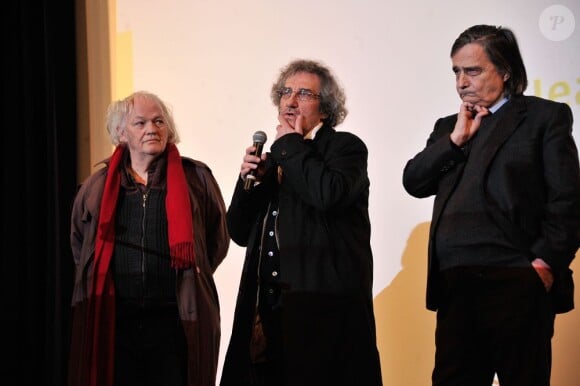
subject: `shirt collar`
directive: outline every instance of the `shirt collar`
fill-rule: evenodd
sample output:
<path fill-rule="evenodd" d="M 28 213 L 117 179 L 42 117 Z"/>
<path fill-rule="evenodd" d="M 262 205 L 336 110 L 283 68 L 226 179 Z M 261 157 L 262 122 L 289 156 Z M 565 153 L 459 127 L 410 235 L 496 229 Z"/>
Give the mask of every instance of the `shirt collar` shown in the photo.
<path fill-rule="evenodd" d="M 316 137 L 315 136 L 319 130 L 323 125 L 323 122 L 321 122 L 313 128 L 309 133 L 304 136 L 304 139 L 308 139 L 312 140 Z"/>
<path fill-rule="evenodd" d="M 504 97 L 501 99 L 495 104 L 488 109 L 492 114 L 493 114 L 508 101 L 508 97 Z"/>

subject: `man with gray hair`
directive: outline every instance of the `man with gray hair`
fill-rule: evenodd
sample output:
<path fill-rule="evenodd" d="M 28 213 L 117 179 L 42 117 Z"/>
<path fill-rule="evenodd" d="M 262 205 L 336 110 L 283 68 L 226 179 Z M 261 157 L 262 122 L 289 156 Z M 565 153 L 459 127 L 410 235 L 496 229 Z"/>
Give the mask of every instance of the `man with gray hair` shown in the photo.
<path fill-rule="evenodd" d="M 258 156 L 255 145 L 248 147 L 244 155 L 232 200 L 227 213 L 228 227 L 233 241 L 247 249 L 239 290 L 232 334 L 225 360 L 221 381 L 221 386 L 296 386 L 353 385 L 380 386 L 382 382 L 376 339 L 372 292 L 373 263 L 370 242 L 371 231 L 368 211 L 369 183 L 367 171 L 368 148 L 356 135 L 334 130 L 347 116 L 344 92 L 328 68 L 317 62 L 309 60 L 295 60 L 283 68 L 271 91 L 272 100 L 278 111 L 278 123 L 270 152 Z M 248 186 L 245 182 L 250 174 L 255 180 Z"/>

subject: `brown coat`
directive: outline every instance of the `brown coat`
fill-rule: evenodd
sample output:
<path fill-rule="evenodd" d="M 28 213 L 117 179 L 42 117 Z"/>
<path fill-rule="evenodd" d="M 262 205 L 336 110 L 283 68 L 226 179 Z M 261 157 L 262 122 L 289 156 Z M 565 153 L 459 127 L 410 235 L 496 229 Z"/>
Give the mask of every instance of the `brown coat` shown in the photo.
<path fill-rule="evenodd" d="M 219 298 L 213 278 L 213 274 L 226 255 L 229 245 L 229 236 L 226 224 L 226 209 L 220 189 L 210 169 L 201 162 L 182 157 L 183 166 L 190 193 L 195 241 L 196 268 L 178 271 L 177 277 L 176 294 L 180 313 L 188 344 L 188 385 L 203 386 L 211 386 L 215 385 L 221 332 L 220 325 Z M 78 353 L 83 352 L 84 328 L 87 322 L 85 310 L 93 279 L 95 242 L 101 200 L 108 164 L 107 160 L 104 167 L 88 177 L 80 187 L 74 202 L 71 218 L 71 246 L 76 268 L 75 280 L 72 297 L 73 319 L 71 353 L 69 364 L 69 384 L 79 386 L 85 375 L 79 373 L 78 369 L 82 368 Z M 151 176 L 151 183 L 165 187 L 166 159 L 162 157 L 158 162 Z M 123 176 L 121 184 L 127 183 Z"/>

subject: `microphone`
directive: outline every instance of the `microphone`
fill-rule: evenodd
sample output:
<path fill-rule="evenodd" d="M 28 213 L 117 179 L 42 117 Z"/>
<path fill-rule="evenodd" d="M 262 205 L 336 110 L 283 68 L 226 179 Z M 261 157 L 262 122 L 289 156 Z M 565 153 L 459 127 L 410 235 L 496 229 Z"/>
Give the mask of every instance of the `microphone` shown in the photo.
<path fill-rule="evenodd" d="M 252 154 L 256 156 L 260 157 L 263 149 L 263 146 L 267 139 L 266 133 L 262 131 L 256 131 L 253 135 L 253 145 L 256 150 Z M 253 168 L 245 177 L 244 190 L 249 191 L 255 186 L 256 178 L 254 174 L 255 170 Z"/>

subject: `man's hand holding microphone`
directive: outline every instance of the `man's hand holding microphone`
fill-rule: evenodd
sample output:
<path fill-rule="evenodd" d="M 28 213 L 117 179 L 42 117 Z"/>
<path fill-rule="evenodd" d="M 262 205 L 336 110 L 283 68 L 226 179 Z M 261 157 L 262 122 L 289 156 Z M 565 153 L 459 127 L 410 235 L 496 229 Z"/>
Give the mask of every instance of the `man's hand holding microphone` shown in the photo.
<path fill-rule="evenodd" d="M 242 178 L 245 181 L 244 186 L 245 191 L 250 191 L 263 174 L 263 170 L 260 168 L 261 162 L 266 159 L 266 153 L 262 154 L 263 147 L 267 139 L 266 133 L 262 131 L 256 131 L 253 135 L 253 145 L 247 148 L 245 156 L 244 156 L 240 174 Z"/>

